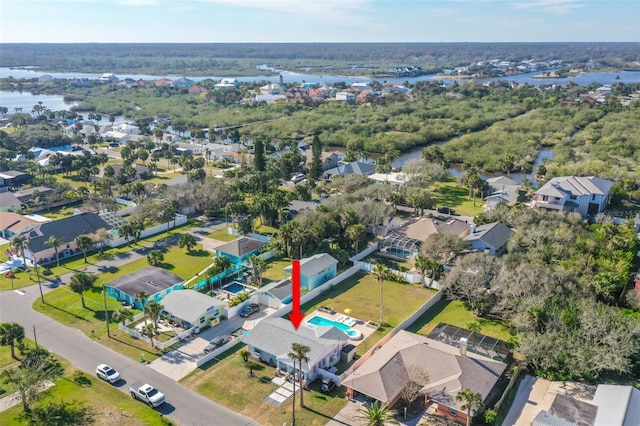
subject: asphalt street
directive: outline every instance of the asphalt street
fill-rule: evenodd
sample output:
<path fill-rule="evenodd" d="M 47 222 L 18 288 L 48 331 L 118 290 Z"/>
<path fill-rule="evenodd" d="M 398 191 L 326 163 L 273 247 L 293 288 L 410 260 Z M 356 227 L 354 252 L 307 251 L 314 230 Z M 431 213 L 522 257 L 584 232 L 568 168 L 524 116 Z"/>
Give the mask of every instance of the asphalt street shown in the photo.
<path fill-rule="evenodd" d="M 79 368 L 94 376 L 96 366 L 101 363 L 109 364 L 118 370 L 124 378 L 116 385 L 121 391 L 128 394 L 128 384 L 139 380 L 155 386 L 165 394 L 167 402 L 155 410 L 181 425 L 207 426 L 212 425 L 230 426 L 259 425 L 251 419 L 234 412 L 177 383 L 146 365 L 130 359 L 93 341 L 82 332 L 59 323 L 31 308 L 33 301 L 40 297 L 38 286 L 34 285 L 20 290 L 0 292 L 0 322 L 17 322 L 23 326 L 27 337 L 34 339 L 33 326 L 36 334 L 38 344 L 63 357 Z M 45 294 L 57 286 L 47 282 L 42 286 Z M 128 258 L 127 262 L 134 259 Z"/>

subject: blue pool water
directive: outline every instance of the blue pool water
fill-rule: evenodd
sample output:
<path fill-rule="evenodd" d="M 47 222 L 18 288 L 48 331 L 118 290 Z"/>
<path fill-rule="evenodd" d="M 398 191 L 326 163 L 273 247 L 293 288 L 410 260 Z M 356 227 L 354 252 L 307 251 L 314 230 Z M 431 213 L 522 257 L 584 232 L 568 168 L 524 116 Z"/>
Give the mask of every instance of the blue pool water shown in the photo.
<path fill-rule="evenodd" d="M 336 327 L 347 334 L 350 337 L 356 337 L 359 333 L 347 325 L 318 316 L 312 316 L 306 323 L 311 324 L 317 326 L 332 326 Z"/>
<path fill-rule="evenodd" d="M 407 258 L 411 257 L 411 251 L 389 247 L 386 251 L 389 254 Z"/>
<path fill-rule="evenodd" d="M 239 294 L 245 290 L 245 286 L 236 282 L 234 282 L 224 287 L 221 289 L 234 294 Z"/>

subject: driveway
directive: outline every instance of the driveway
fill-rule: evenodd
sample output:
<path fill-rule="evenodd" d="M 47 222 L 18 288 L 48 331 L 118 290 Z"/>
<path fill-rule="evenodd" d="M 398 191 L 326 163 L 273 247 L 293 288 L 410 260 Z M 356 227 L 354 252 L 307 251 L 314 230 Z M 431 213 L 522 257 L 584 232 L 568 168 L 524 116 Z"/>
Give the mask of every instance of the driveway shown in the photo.
<path fill-rule="evenodd" d="M 244 318 L 237 316 L 229 320 L 224 320 L 217 326 L 207 329 L 196 335 L 187 343 L 157 359 L 151 362 L 149 366 L 160 373 L 176 381 L 178 381 L 196 369 L 197 369 L 197 361 L 204 356 L 204 349 L 212 338 L 223 335 L 230 335 L 238 329 L 250 330 L 254 328 L 257 323 L 275 311 L 275 309 L 263 307 L 261 311 L 248 318 Z"/>

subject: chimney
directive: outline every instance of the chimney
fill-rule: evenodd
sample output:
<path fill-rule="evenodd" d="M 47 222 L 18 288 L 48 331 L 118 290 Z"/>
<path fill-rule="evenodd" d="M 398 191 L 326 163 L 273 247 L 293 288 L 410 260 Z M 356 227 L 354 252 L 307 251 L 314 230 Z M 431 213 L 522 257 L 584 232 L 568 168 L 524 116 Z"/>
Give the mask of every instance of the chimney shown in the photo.
<path fill-rule="evenodd" d="M 460 338 L 459 343 L 460 355 L 462 356 L 466 356 L 468 340 L 467 338 Z"/>
<path fill-rule="evenodd" d="M 470 226 L 470 234 L 473 235 L 476 231 L 476 225 L 472 223 Z"/>

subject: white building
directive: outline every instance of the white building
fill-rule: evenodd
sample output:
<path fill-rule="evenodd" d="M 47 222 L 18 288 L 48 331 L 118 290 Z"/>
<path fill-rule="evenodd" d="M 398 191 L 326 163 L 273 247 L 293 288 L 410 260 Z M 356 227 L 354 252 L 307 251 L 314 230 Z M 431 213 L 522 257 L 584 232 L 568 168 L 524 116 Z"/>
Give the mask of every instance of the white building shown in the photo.
<path fill-rule="evenodd" d="M 336 100 L 341 101 L 351 101 L 355 100 L 355 94 L 350 92 L 341 91 L 336 93 Z"/>

